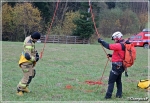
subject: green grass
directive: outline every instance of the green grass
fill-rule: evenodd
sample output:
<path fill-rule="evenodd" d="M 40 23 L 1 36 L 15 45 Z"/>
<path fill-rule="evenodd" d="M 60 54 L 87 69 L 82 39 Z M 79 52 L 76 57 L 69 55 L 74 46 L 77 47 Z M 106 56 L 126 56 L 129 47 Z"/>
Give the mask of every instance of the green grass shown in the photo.
<path fill-rule="evenodd" d="M 138 47 L 137 50 L 137 58 L 135 62 L 135 65 L 128 69 L 129 77 L 125 77 L 123 72 L 122 78 L 123 88 L 123 98 L 119 99 L 115 98 L 116 86 L 114 87 L 114 91 L 111 100 L 105 100 L 104 98 L 107 88 L 107 84 L 109 75 L 110 67 L 110 61 L 105 71 L 103 79 L 102 78 L 103 85 L 97 86 L 99 85 L 90 85 L 83 83 L 87 80 L 92 80 L 96 81 L 100 78 L 104 69 L 107 59 L 105 54 L 103 50 L 99 44 L 92 45 L 88 44 L 53 44 L 47 43 L 42 59 L 37 63 L 36 68 L 36 75 L 33 79 L 29 87 L 32 92 L 27 94 L 26 92 L 23 97 L 18 97 L 16 94 L 16 87 L 18 83 L 22 77 L 22 72 L 18 65 L 19 57 L 22 51 L 22 42 L 2 42 L 2 100 L 5 101 L 128 101 L 128 97 L 143 98 L 148 96 L 146 90 L 144 90 L 137 88 L 137 84 L 140 79 L 147 79 L 148 73 L 148 50 Z M 43 47 L 43 43 L 36 43 L 36 47 L 39 52 L 39 54 Z M 64 87 L 69 84 L 72 85 L 74 89 L 69 90 Z M 107 50 L 106 49 L 107 53 L 111 53 L 112 51 Z M 88 90 L 93 90 L 93 92 L 85 92 Z"/>

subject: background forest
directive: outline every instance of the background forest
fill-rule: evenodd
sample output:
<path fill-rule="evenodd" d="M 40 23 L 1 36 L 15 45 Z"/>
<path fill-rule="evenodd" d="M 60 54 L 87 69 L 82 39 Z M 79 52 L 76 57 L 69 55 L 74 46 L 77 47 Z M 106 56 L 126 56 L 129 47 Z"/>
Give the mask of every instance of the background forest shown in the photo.
<path fill-rule="evenodd" d="M 65 2 L 59 2 L 57 11 L 54 20 L 50 34 L 46 33 L 52 21 L 52 18 L 56 7 L 57 1 L 55 2 L 3 2 L 2 5 L 2 39 L 4 40 L 15 41 L 23 41 L 25 37 L 35 31 L 39 31 L 41 34 L 46 35 L 46 34 L 51 35 L 64 35 L 68 36 L 72 35 L 79 36 L 83 38 L 94 38 L 96 37 L 94 28 L 90 12 L 89 11 L 89 3 L 87 2 L 69 2 L 69 0 L 65 0 Z M 96 25 L 100 34 L 105 37 L 109 37 L 113 34 L 112 33 L 118 30 L 122 32 L 125 35 L 132 35 L 137 33 L 145 28 L 148 28 L 148 6 L 149 8 L 148 2 L 144 2 L 140 1 L 142 2 L 91 2 L 92 9 L 94 14 L 95 22 L 96 20 Z"/>

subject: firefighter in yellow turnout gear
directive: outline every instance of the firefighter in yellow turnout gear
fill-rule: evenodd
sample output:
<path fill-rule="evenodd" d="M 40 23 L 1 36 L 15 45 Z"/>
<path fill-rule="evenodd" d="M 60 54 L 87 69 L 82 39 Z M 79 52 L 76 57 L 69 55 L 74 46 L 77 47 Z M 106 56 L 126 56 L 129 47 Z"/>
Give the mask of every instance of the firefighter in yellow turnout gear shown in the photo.
<path fill-rule="evenodd" d="M 35 43 L 39 38 L 40 40 L 41 35 L 39 34 L 41 33 L 35 32 L 29 36 L 25 38 L 23 48 L 24 46 L 24 51 L 22 53 L 20 57 L 19 64 L 19 65 L 23 72 L 23 76 L 21 80 L 17 86 L 17 95 L 22 96 L 23 96 L 23 93 L 26 92 L 26 93 L 30 92 L 28 88 L 27 88 L 29 85 L 32 79 L 32 77 L 33 79 L 35 75 L 35 71 L 34 67 L 36 63 L 39 59 L 39 57 L 38 53 L 35 49 Z"/>

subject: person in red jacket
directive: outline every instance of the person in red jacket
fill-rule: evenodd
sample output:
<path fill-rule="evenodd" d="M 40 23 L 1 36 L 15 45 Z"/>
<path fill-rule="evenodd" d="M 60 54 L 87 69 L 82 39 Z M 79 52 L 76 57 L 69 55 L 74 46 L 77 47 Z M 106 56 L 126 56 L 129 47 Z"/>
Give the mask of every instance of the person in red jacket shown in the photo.
<path fill-rule="evenodd" d="M 114 87 L 114 83 L 116 82 L 117 87 L 117 91 L 116 96 L 117 98 L 121 98 L 122 96 L 122 81 L 121 83 L 122 74 L 124 71 L 123 63 L 123 59 L 121 58 L 124 58 L 125 52 L 125 47 L 121 45 L 121 41 L 122 42 L 125 40 L 121 38 L 123 37 L 121 36 L 123 36 L 121 32 L 117 31 L 118 32 L 113 33 L 112 37 L 112 41 L 113 39 L 115 43 L 111 44 L 108 43 L 103 40 L 104 39 L 99 38 L 98 41 L 100 43 L 106 48 L 110 50 L 113 50 L 113 54 L 109 54 L 106 56 L 111 57 L 112 66 L 109 77 L 108 83 L 108 87 L 105 97 L 105 99 L 107 99 L 111 98 Z"/>

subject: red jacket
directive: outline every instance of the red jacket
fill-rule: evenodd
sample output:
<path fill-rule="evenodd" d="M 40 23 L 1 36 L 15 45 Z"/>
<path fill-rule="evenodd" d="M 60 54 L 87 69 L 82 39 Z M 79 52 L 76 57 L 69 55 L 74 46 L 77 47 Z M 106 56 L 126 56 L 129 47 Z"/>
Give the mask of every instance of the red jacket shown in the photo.
<path fill-rule="evenodd" d="M 109 48 L 110 50 L 114 50 L 112 56 L 112 62 L 122 62 L 124 58 L 125 51 L 122 50 L 122 47 L 120 43 L 116 43 L 114 44 L 109 44 Z"/>

